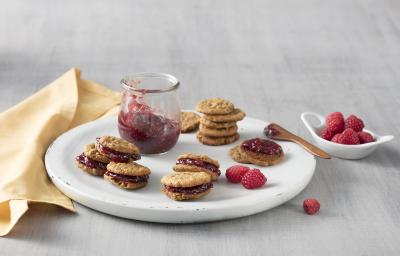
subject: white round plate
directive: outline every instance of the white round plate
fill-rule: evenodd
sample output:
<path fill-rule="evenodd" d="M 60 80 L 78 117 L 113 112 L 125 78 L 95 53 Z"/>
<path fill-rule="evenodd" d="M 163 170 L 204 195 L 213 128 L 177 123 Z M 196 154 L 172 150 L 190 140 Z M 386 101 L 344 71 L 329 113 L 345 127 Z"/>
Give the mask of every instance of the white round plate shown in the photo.
<path fill-rule="evenodd" d="M 238 143 L 222 146 L 208 146 L 200 144 L 197 140 L 195 133 L 181 134 L 177 144 L 170 152 L 161 155 L 144 156 L 137 162 L 150 168 L 151 173 L 148 185 L 142 189 L 130 191 L 123 190 L 105 181 L 100 177 L 94 177 L 78 169 L 74 163 L 74 158 L 82 152 L 84 145 L 95 141 L 95 138 L 104 135 L 118 135 L 116 118 L 105 118 L 88 123 L 75 128 L 63 134 L 49 147 L 45 157 L 45 162 L 48 174 L 51 179 L 58 188 L 70 198 L 88 207 L 102 212 L 121 217 L 145 221 L 168 223 L 183 223 L 204 222 L 236 218 L 250 215 L 267 210 L 286 202 L 302 191 L 310 181 L 315 169 L 316 161 L 313 156 L 294 143 L 286 142 L 279 142 L 285 152 L 285 160 L 277 165 L 270 167 L 258 167 L 268 178 L 267 184 L 261 188 L 247 191 L 241 184 L 233 184 L 228 182 L 225 177 L 225 169 L 236 164 L 228 155 L 229 149 Z M 177 202 L 170 199 L 161 192 L 162 186 L 160 182 L 162 176 L 170 172 L 178 156 L 188 152 L 205 154 L 219 161 L 222 173 L 218 181 L 214 183 L 214 187 L 210 194 L 196 201 Z M 267 123 L 263 121 L 251 118 L 246 118 L 237 125 L 239 125 L 240 141 L 256 137 L 264 138 L 263 129 Z"/>

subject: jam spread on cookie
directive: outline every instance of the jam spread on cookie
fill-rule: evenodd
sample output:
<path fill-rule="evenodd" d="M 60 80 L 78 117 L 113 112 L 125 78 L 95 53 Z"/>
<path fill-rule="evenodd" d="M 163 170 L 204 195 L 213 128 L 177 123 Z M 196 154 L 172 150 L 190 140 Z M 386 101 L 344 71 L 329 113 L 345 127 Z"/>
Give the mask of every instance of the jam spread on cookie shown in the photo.
<path fill-rule="evenodd" d="M 76 159 L 77 161 L 86 166 L 90 168 L 105 170 L 107 165 L 108 164 L 100 162 L 92 159 L 88 157 L 83 153 L 76 157 Z"/>
<path fill-rule="evenodd" d="M 242 142 L 241 146 L 244 150 L 251 151 L 251 152 L 264 154 L 271 155 L 281 154 L 282 150 L 281 146 L 274 142 L 270 140 L 256 138 L 254 139 L 247 140 L 243 142 Z"/>
<path fill-rule="evenodd" d="M 138 183 L 143 182 L 147 182 L 149 175 L 134 176 L 119 174 L 108 171 L 103 175 L 106 175 L 115 179 L 119 181 L 129 182 Z"/>
<path fill-rule="evenodd" d="M 218 167 L 210 163 L 203 161 L 195 159 L 187 158 L 182 158 L 177 160 L 176 164 L 191 165 L 192 165 L 209 170 L 215 173 L 219 176 L 220 176 L 221 172 L 218 168 Z"/>
<path fill-rule="evenodd" d="M 191 187 L 176 187 L 164 185 L 164 188 L 168 191 L 174 193 L 193 194 L 198 194 L 203 192 L 213 187 L 213 184 L 211 183 L 205 183 L 200 185 Z"/>
<path fill-rule="evenodd" d="M 143 103 L 139 103 L 140 97 L 132 95 L 132 101 L 129 105 L 129 111 L 121 110 L 118 119 L 118 126 L 119 132 L 122 138 L 135 144 L 139 148 L 141 153 L 148 154 L 154 154 L 166 152 L 176 144 L 180 133 L 180 122 L 163 116 L 154 112 L 150 107 Z"/>
<path fill-rule="evenodd" d="M 117 162 L 126 162 L 139 160 L 142 157 L 138 154 L 134 154 L 119 152 L 105 146 L 100 143 L 98 143 L 100 153 L 107 155 L 112 161 Z"/>

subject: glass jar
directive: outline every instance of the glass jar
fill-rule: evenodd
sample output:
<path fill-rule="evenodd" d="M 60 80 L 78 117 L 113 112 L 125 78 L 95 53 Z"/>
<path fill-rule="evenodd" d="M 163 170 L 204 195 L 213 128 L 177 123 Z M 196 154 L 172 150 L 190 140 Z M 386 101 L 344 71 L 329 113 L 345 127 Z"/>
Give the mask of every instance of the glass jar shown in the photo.
<path fill-rule="evenodd" d="M 180 134 L 180 116 L 181 112 L 178 92 L 179 82 L 175 77 L 167 74 L 159 73 L 139 73 L 125 77 L 120 81 L 124 89 L 118 121 L 118 128 L 121 137 L 133 143 L 140 149 L 140 153 L 147 154 L 160 154 L 168 151 L 176 144 Z"/>

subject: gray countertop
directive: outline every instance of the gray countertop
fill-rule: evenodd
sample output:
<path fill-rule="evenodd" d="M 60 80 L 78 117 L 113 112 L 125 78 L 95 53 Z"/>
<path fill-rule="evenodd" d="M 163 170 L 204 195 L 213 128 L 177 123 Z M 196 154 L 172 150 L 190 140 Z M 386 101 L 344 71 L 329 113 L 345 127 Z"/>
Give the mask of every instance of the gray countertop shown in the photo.
<path fill-rule="evenodd" d="M 301 111 L 311 110 L 325 114 L 338 109 L 347 114 L 354 113 L 364 118 L 368 128 L 381 134 L 393 134 L 396 139 L 367 158 L 357 161 L 334 159 L 328 161 L 318 159 L 315 175 L 307 188 L 298 196 L 284 205 L 256 215 L 239 219 L 213 223 L 190 225 L 172 225 L 138 222 L 106 215 L 76 204 L 77 214 L 72 214 L 54 206 L 34 205 L 7 237 L 0 238 L 1 255 L 169 255 L 400 255 L 400 157 L 398 140 L 400 133 L 400 0 L 331 0 L 327 1 L 303 0 L 196 1 L 192 0 L 149 1 L 55 1 L 3 0 L 0 9 L 0 111 L 5 110 L 38 90 L 74 66 L 81 68 L 84 77 L 104 84 L 114 89 L 119 89 L 119 80 L 123 75 L 140 71 L 160 71 L 174 74 L 182 81 L 181 96 L 183 107 L 192 108 L 198 100 L 206 97 L 219 96 L 229 98 L 253 117 L 276 122 L 306 138 L 310 138 L 299 118 Z M 305 197 L 317 197 L 323 206 L 317 216 L 304 215 L 301 205 Z"/>

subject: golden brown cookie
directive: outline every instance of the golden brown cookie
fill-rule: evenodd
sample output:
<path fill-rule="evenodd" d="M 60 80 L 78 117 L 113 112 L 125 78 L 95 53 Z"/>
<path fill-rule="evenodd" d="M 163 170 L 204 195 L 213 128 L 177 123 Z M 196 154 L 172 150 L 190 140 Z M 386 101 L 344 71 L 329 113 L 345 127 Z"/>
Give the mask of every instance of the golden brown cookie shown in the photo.
<path fill-rule="evenodd" d="M 123 139 L 118 138 L 113 136 L 103 136 L 96 139 L 96 149 L 103 155 L 107 157 L 112 161 L 117 162 L 126 162 L 135 161 L 140 159 L 139 150 L 135 145 Z"/>
<path fill-rule="evenodd" d="M 205 172 L 211 175 L 212 180 L 217 180 L 221 173 L 219 169 L 219 162 L 205 155 L 193 154 L 194 153 L 190 153 L 179 156 L 175 165 L 173 168 L 174 171 L 179 172 Z"/>
<path fill-rule="evenodd" d="M 96 148 L 95 143 L 91 143 L 84 146 L 84 154 L 88 157 L 96 161 L 108 164 L 111 160 L 106 156 L 101 154 Z"/>
<path fill-rule="evenodd" d="M 123 153 L 135 154 L 139 154 L 139 149 L 133 144 L 123 139 L 112 136 L 103 136 L 99 138 L 98 139 L 96 145 L 97 149 L 100 151 L 97 146 L 100 144 L 105 147 L 109 148 L 115 151 Z"/>
<path fill-rule="evenodd" d="M 75 164 L 82 170 L 88 173 L 89 174 L 96 176 L 102 176 L 106 171 L 106 169 L 95 168 L 87 166 L 87 165 L 82 163 L 77 160 L 75 160 Z"/>
<path fill-rule="evenodd" d="M 207 136 L 203 134 L 199 131 L 198 133 L 197 131 L 197 139 L 203 144 L 213 146 L 224 145 L 232 143 L 236 141 L 240 138 L 240 135 L 237 133 L 231 136 L 223 137 L 216 138 Z"/>
<path fill-rule="evenodd" d="M 233 160 L 239 163 L 243 163 L 247 164 L 251 162 L 247 159 L 247 158 L 245 154 L 240 150 L 240 145 L 236 145 L 236 146 L 230 149 L 229 154 Z"/>
<path fill-rule="evenodd" d="M 217 129 L 222 128 L 228 128 L 236 126 L 236 122 L 227 122 L 219 123 L 213 122 L 204 118 L 205 117 L 201 117 L 200 120 L 200 124 L 209 128 Z"/>
<path fill-rule="evenodd" d="M 192 200 L 200 198 L 208 194 L 211 190 L 213 186 L 210 175 L 204 172 L 175 172 L 166 175 L 162 178 L 161 182 L 164 186 L 162 192 L 170 198 L 177 201 L 186 200 Z"/>
<path fill-rule="evenodd" d="M 206 114 L 226 114 L 230 113 L 234 110 L 234 106 L 233 103 L 227 100 L 219 98 L 213 98 L 209 99 L 206 99 L 201 101 L 197 104 L 196 109 L 199 112 Z"/>
<path fill-rule="evenodd" d="M 240 144 L 239 150 L 240 153 L 246 156 L 246 158 L 250 163 L 262 166 L 266 166 L 278 164 L 280 162 L 284 159 L 284 153 L 280 145 L 270 140 L 263 139 L 257 138 L 244 141 Z"/>
<path fill-rule="evenodd" d="M 104 175 L 104 179 L 122 188 L 131 190 L 132 189 L 136 189 L 144 187 L 147 183 L 149 176 L 151 172 L 150 169 L 134 162 L 126 163 L 122 163 L 110 162 L 107 166 L 107 171 Z"/>
<path fill-rule="evenodd" d="M 181 132 L 184 133 L 191 132 L 198 129 L 200 121 L 200 116 L 197 114 L 193 112 L 181 112 Z"/>
<path fill-rule="evenodd" d="M 237 133 L 238 128 L 236 124 L 235 126 L 228 128 L 221 128 L 217 129 L 211 128 L 205 127 L 207 126 L 200 125 L 200 130 L 201 134 L 202 134 L 209 137 L 226 137 L 231 136 Z"/>
<path fill-rule="evenodd" d="M 175 187 L 191 187 L 211 182 L 211 177 L 207 173 L 201 172 L 171 172 L 165 176 L 161 179 L 161 183 L 164 185 Z"/>
<path fill-rule="evenodd" d="M 223 114 L 205 114 L 203 117 L 208 120 L 214 122 L 218 123 L 231 122 L 236 122 L 242 120 L 246 115 L 243 111 L 237 108 L 230 112 L 232 113 L 221 115 Z"/>

